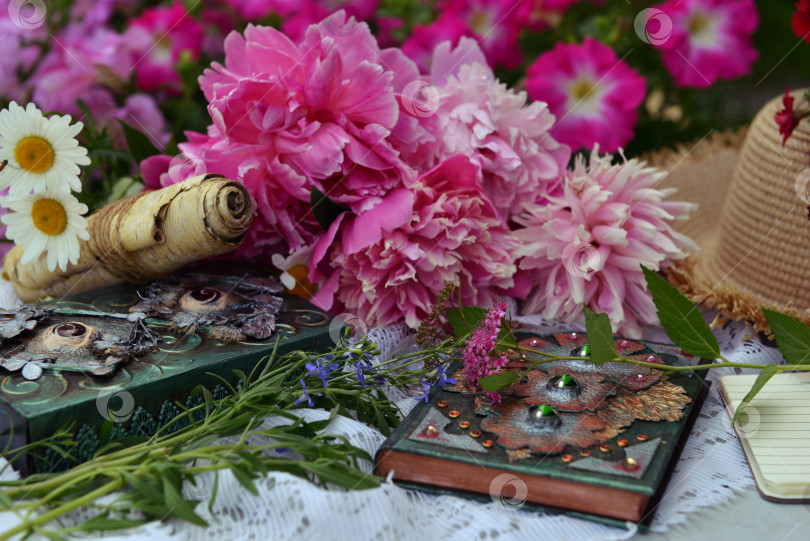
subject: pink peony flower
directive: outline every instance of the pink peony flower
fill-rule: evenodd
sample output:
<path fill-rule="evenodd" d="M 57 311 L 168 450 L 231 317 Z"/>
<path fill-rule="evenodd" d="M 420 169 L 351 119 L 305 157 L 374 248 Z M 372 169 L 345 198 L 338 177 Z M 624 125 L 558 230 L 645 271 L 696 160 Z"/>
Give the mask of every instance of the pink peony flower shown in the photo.
<path fill-rule="evenodd" d="M 480 189 L 480 168 L 463 156 L 455 156 L 424 174 L 413 188 L 394 191 L 386 201 L 369 211 L 356 216 L 344 214 L 318 243 L 315 250 L 315 261 L 331 247 L 331 266 L 339 276 L 338 299 L 348 311 L 355 313 L 370 325 L 389 325 L 403 320 L 411 327 L 416 327 L 427 315 L 438 292 L 447 281 L 460 284 L 463 303 L 470 305 L 488 305 L 514 285 L 514 254 L 517 244 L 494 207 Z"/>
<path fill-rule="evenodd" d="M 370 19 L 374 14 L 379 0 L 295 0 L 295 9 L 284 14 L 281 29 L 293 42 L 304 38 L 308 27 L 321 21 L 337 11 L 338 9 L 344 11 L 348 17 L 354 17 L 361 21 Z"/>
<path fill-rule="evenodd" d="M 454 50 L 447 41 L 437 47 L 432 62 L 431 79 L 438 90 L 435 118 L 437 124 L 437 145 L 431 150 L 430 145 L 422 145 L 414 155 L 404 150 L 402 156 L 424 170 L 456 154 L 464 154 L 481 167 L 483 189 L 505 220 L 521 210 L 520 203 L 529 194 L 543 194 L 554 190 L 559 184 L 559 178 L 570 157 L 569 147 L 558 143 L 549 133 L 555 119 L 544 103 L 536 102 L 528 105 L 525 92 L 516 92 L 495 79 L 491 69 L 485 65 L 483 54 L 472 39 L 463 38 Z"/>
<path fill-rule="evenodd" d="M 679 86 L 706 88 L 719 79 L 730 79 L 748 74 L 758 54 L 752 43 L 752 36 L 758 25 L 758 15 L 754 0 L 671 0 L 657 7 L 671 19 L 672 32 L 668 39 L 657 45 L 662 50 L 662 61 Z"/>
<path fill-rule="evenodd" d="M 176 0 L 171 6 L 160 6 L 146 9 L 141 16 L 131 20 L 124 36 L 125 41 L 132 52 L 137 86 L 147 92 L 164 89 L 172 93 L 179 93 L 181 82 L 177 67 L 182 55 L 187 55 L 193 60 L 199 57 L 205 34 L 204 27 L 193 18 L 180 0 Z"/>
<path fill-rule="evenodd" d="M 441 11 L 464 21 L 468 30 L 467 35 L 476 39 L 485 53 L 490 65 L 497 67 L 514 68 L 521 64 L 523 60 L 518 39 L 523 23 L 518 16 L 521 12 L 517 9 L 521 2 L 505 2 L 501 0 L 445 0 L 439 4 Z"/>
<path fill-rule="evenodd" d="M 618 59 L 611 47 L 587 37 L 581 45 L 557 43 L 553 49 L 543 54 L 528 68 L 526 86 L 531 98 L 548 103 L 548 108 L 559 120 L 550 132 L 560 141 L 576 149 L 582 148 L 591 149 L 596 143 L 609 152 L 614 152 L 632 139 L 634 126 L 638 117 L 637 109 L 644 99 L 646 91 L 646 81 L 622 60 Z"/>
<path fill-rule="evenodd" d="M 165 185 L 183 180 L 182 163 L 189 160 L 201 163 L 206 171 L 215 171 L 243 182 L 255 199 L 257 216 L 240 253 L 245 258 L 268 257 L 279 251 L 294 251 L 313 242 L 323 232 L 310 209 L 310 194 L 313 186 L 356 214 L 376 206 L 391 189 L 412 186 L 417 174 L 404 163 L 389 140 L 395 130 L 403 140 L 420 140 L 398 125 L 400 112 L 395 89 L 401 85 L 400 74 L 418 70 L 397 51 L 380 51 L 367 25 L 339 12 L 309 29 L 303 42 L 297 45 L 276 29 L 249 25 L 243 36 L 234 32 L 227 38 L 225 66 L 215 64 L 199 78 L 213 123 L 206 134 L 188 134 L 188 142 L 179 146 L 185 157 L 151 183 Z"/>
<path fill-rule="evenodd" d="M 656 312 L 639 265 L 658 270 L 670 260 L 686 257 L 685 250 L 698 249 L 692 241 L 672 228 L 672 221 L 686 219 L 694 204 L 664 200 L 675 191 L 654 188 L 666 174 L 633 160 L 611 166 L 609 157 L 599 157 L 597 148 L 591 153 L 590 164 L 586 166 L 582 157 L 578 157 L 574 170 L 566 174 L 561 195 L 540 203 L 526 204 L 525 211 L 514 220 L 525 228 L 513 232 L 522 245 L 518 251 L 520 272 L 527 272 L 535 288 L 521 307 L 524 314 L 541 313 L 547 320 L 561 320 L 569 324 L 583 319 L 583 304 L 608 315 L 615 330 L 630 338 L 640 338 L 640 324 L 657 324 Z"/>

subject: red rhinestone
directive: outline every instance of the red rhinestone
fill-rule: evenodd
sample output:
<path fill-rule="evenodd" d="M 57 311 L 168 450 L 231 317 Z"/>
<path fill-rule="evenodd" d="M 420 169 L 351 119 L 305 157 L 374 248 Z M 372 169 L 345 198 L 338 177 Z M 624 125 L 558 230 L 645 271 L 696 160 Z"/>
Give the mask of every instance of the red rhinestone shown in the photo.
<path fill-rule="evenodd" d="M 626 439 L 622 439 L 618 441 L 617 444 L 620 447 L 625 447 L 628 445 L 628 441 Z"/>
<path fill-rule="evenodd" d="M 460 413 L 458 411 L 454 410 L 453 410 L 449 412 L 448 415 L 451 418 L 455 418 L 459 417 Z"/>
<path fill-rule="evenodd" d="M 465 429 L 469 428 L 470 424 L 470 423 L 466 421 L 463 421 L 459 423 L 459 426 L 461 429 Z"/>
<path fill-rule="evenodd" d="M 448 402 L 444 400 L 440 400 L 442 401 L 438 401 L 437 406 L 441 408 L 444 408 L 448 406 Z"/>
<path fill-rule="evenodd" d="M 584 450 L 580 452 L 580 456 L 584 457 L 588 457 L 591 456 L 591 451 L 587 450 Z"/>
<path fill-rule="evenodd" d="M 648 436 L 645 434 L 640 434 L 636 436 L 639 441 L 646 441 L 648 440 Z"/>
<path fill-rule="evenodd" d="M 562 455 L 561 460 L 565 463 L 569 463 L 573 461 L 573 457 L 569 454 L 564 454 L 566 455 Z"/>

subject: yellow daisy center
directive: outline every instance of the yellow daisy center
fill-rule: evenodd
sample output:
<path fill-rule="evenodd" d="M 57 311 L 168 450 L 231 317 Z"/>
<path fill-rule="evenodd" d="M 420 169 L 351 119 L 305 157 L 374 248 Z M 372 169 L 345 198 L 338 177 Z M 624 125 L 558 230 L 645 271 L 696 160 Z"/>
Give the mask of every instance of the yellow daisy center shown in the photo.
<path fill-rule="evenodd" d="M 31 214 L 34 226 L 40 231 L 45 234 L 53 236 L 61 234 L 65 230 L 67 223 L 67 215 L 63 206 L 57 201 L 53 199 L 39 199 L 32 206 Z"/>
<path fill-rule="evenodd" d="M 580 100 L 585 98 L 594 90 L 594 85 L 588 80 L 583 78 L 574 83 L 571 87 L 571 94 L 575 99 Z"/>
<path fill-rule="evenodd" d="M 50 142 L 43 138 L 38 136 L 29 136 L 20 140 L 15 149 L 15 157 L 17 162 L 21 168 L 32 173 L 42 173 L 50 169 L 54 162 L 55 156 L 54 150 Z"/>

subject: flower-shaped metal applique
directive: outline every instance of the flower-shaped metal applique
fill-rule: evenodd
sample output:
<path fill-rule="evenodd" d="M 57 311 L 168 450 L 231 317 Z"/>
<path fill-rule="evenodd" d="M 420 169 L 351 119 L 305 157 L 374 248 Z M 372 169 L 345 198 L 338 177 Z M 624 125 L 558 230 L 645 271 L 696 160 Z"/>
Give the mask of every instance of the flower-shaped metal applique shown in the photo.
<path fill-rule="evenodd" d="M 106 314 L 98 315 L 54 313 L 59 311 L 53 310 L 42 315 L 35 321 L 36 327 L 26 330 L 11 338 L 6 338 L 0 347 L 0 367 L 11 372 L 19 372 L 28 380 L 38 379 L 44 371 L 63 371 L 86 372 L 99 376 L 111 375 L 115 372 L 117 365 L 127 360 L 132 356 L 156 348 L 157 338 L 141 321 L 128 321 L 124 318 Z"/>
<path fill-rule="evenodd" d="M 585 410 L 594 411 L 603 407 L 607 404 L 608 397 L 614 394 L 616 385 L 597 372 L 591 371 L 576 372 L 563 365 L 549 367 L 545 372 L 537 370 L 529 371 L 523 381 L 515 386 L 514 392 L 516 396 L 523 397 L 523 401 L 529 404 L 536 405 L 547 404 L 562 412 L 580 412 Z"/>
<path fill-rule="evenodd" d="M 483 430 L 497 435 L 497 443 L 508 450 L 516 450 L 528 448 L 534 453 L 553 454 L 563 451 L 566 446 L 587 447 L 599 443 L 597 432 L 605 428 L 605 423 L 597 415 L 590 413 L 581 413 L 577 414 L 557 412 L 548 405 L 532 406 L 517 398 L 507 397 L 500 404 L 492 406 L 490 415 L 483 420 L 481 426 Z"/>
<path fill-rule="evenodd" d="M 53 311 L 56 307 L 48 305 L 36 306 L 23 305 L 19 309 L 13 310 L 6 310 L 0 311 L 0 336 L 3 338 L 12 338 L 18 335 L 24 331 L 34 329 L 37 325 L 39 320 Z"/>
<path fill-rule="evenodd" d="M 283 302 L 280 295 L 284 288 L 274 277 L 249 277 L 235 278 L 197 273 L 176 276 L 167 280 L 152 282 L 142 295 L 142 301 L 130 308 L 131 313 L 168 320 L 176 331 L 193 331 L 205 325 L 213 338 L 226 342 L 244 341 L 247 336 L 259 339 L 269 338 L 275 329 L 276 318 Z"/>

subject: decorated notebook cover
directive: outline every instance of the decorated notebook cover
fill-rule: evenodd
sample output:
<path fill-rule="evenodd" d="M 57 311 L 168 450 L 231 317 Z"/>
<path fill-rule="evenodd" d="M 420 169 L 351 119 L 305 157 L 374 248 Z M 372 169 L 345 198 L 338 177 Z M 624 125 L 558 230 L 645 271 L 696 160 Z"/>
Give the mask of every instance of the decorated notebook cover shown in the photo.
<path fill-rule="evenodd" d="M 258 362 L 272 352 L 277 340 L 279 355 L 297 349 L 320 351 L 329 348 L 331 316 L 300 298 L 282 293 L 283 288 L 273 279 L 249 275 L 225 276 L 191 273 L 140 286 L 122 285 L 0 313 L 0 447 L 13 449 L 47 436 L 73 420 L 84 460 L 90 457 L 103 442 L 129 436 L 149 436 L 181 412 L 176 403 L 191 407 L 203 402 L 203 395 L 192 391 L 201 384 L 217 398 L 227 391 L 216 375 L 237 386 L 236 369 L 249 375 Z M 36 462 L 29 455 L 13 463 L 24 476 L 35 471 L 64 469 L 72 464 L 60 464 L 58 455 Z M 103 435 L 102 429 L 109 419 L 113 420 L 111 430 Z"/>
<path fill-rule="evenodd" d="M 766 499 L 778 501 L 799 501 L 810 502 L 810 408 L 810 373 L 785 373 L 773 376 L 741 413 L 734 427 L 750 465 L 759 490 Z M 721 379 L 721 396 L 731 417 L 756 380 L 757 375 L 728 375 Z"/>
<path fill-rule="evenodd" d="M 451 382 L 433 390 L 428 401 L 418 404 L 376 454 L 377 473 L 386 474 L 393 464 L 393 480 L 407 479 L 410 485 L 415 477 L 404 470 L 443 459 L 450 482 L 423 476 L 416 488 L 455 492 L 487 500 L 498 496 L 466 479 L 452 480 L 452 473 L 461 463 L 479 468 L 462 470 L 473 476 L 503 472 L 574 483 L 608 489 L 606 494 L 638 495 L 632 500 L 649 509 L 661 491 L 705 394 L 707 384 L 693 371 L 668 374 L 661 370 L 620 363 L 595 365 L 585 359 L 539 364 L 521 380 L 501 392 L 501 403 L 495 403 L 465 380 L 463 369 L 454 369 Z M 616 338 L 617 353 L 630 358 L 670 365 L 695 364 L 695 358 L 670 345 Z M 519 345 L 560 355 L 586 355 L 588 351 L 585 333 L 563 333 L 544 337 L 518 332 Z M 395 458 L 380 471 L 381 457 L 407 454 L 422 457 L 417 461 L 397 463 Z M 531 483 L 527 494 L 511 496 L 533 502 Z M 510 368 L 520 367 L 520 361 L 511 361 Z M 590 513 L 590 506 L 576 511 Z"/>

